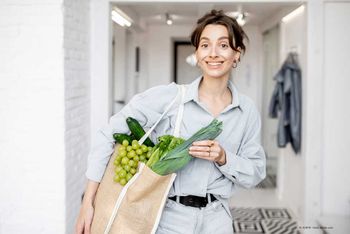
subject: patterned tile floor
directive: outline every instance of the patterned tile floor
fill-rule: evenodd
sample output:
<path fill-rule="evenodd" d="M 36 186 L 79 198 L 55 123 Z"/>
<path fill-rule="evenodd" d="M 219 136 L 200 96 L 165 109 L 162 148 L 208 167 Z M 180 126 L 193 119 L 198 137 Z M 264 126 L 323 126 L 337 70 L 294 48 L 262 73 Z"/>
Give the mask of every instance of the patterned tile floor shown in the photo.
<path fill-rule="evenodd" d="M 302 234 L 298 229 L 298 224 L 292 217 L 290 213 L 287 209 L 283 208 L 254 208 L 232 207 L 231 211 L 233 218 L 233 223 L 234 233 L 241 234 L 258 234 L 262 233 L 271 234 Z"/>

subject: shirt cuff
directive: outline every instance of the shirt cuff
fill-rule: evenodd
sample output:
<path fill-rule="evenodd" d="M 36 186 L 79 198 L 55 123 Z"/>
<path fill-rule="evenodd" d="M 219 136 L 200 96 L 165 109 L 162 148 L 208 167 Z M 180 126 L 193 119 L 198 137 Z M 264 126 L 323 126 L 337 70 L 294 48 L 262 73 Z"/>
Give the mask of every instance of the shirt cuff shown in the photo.
<path fill-rule="evenodd" d="M 232 153 L 233 152 L 226 151 L 226 162 L 225 164 L 220 166 L 219 164 L 215 163 L 215 164 L 217 167 L 225 176 L 234 181 L 236 181 L 236 180 L 238 176 L 238 171 L 235 170 L 236 164 L 235 156 L 236 157 L 238 156 Z"/>
<path fill-rule="evenodd" d="M 104 174 L 104 170 L 107 168 L 102 168 L 98 167 L 96 164 L 93 166 L 88 167 L 86 172 L 85 174 L 88 179 L 92 181 L 100 183 Z"/>

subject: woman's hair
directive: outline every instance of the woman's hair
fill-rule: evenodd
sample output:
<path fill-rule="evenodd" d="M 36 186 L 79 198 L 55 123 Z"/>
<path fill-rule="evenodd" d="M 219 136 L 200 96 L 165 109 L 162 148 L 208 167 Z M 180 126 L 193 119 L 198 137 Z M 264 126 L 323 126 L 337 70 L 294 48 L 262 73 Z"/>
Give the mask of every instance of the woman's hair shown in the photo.
<path fill-rule="evenodd" d="M 246 34 L 241 27 L 234 18 L 232 18 L 227 15 L 221 10 L 217 11 L 218 10 L 212 10 L 211 12 L 206 14 L 197 21 L 197 26 L 193 31 L 191 35 L 191 43 L 195 47 L 197 51 L 199 44 L 201 35 L 205 27 L 210 24 L 222 25 L 226 27 L 228 31 L 229 41 L 230 46 L 233 50 L 238 51 L 237 49 L 239 46 L 244 54 L 246 48 L 243 41 L 245 39 L 249 40 Z"/>

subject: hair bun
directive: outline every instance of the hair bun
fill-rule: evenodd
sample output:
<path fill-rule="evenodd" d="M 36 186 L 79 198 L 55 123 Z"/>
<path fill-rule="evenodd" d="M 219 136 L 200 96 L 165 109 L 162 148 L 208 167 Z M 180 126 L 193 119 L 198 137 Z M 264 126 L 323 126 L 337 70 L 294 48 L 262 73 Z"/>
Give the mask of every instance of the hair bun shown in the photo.
<path fill-rule="evenodd" d="M 217 16 L 222 16 L 224 14 L 223 10 L 219 10 L 213 9 L 211 12 L 212 15 Z"/>

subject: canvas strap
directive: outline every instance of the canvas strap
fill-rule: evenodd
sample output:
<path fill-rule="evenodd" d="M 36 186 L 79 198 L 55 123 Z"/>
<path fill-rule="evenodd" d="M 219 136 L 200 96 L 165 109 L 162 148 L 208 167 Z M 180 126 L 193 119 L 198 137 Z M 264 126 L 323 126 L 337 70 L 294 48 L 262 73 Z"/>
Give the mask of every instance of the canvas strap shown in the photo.
<path fill-rule="evenodd" d="M 186 91 L 186 87 L 183 85 L 179 85 L 181 90 L 181 100 L 178 112 L 177 117 L 175 124 L 174 133 L 173 131 L 173 136 L 178 137 L 180 136 L 180 130 L 183 117 L 184 107 L 184 100 Z"/>
<path fill-rule="evenodd" d="M 173 135 L 176 137 L 179 137 L 181 124 L 183 115 L 184 104 L 183 102 L 185 95 L 186 89 L 184 85 L 177 85 L 178 89 L 178 92 L 176 96 L 172 101 L 166 108 L 162 114 L 156 122 L 145 134 L 138 142 L 139 142 L 139 145 L 142 145 L 156 127 L 158 124 L 168 112 L 178 99 L 181 98 L 181 100 L 177 117 L 174 131 Z"/>

